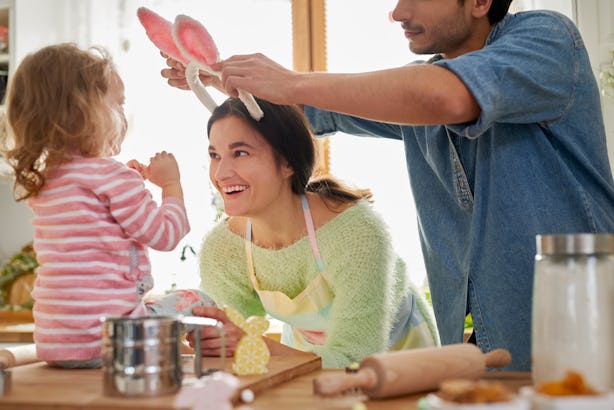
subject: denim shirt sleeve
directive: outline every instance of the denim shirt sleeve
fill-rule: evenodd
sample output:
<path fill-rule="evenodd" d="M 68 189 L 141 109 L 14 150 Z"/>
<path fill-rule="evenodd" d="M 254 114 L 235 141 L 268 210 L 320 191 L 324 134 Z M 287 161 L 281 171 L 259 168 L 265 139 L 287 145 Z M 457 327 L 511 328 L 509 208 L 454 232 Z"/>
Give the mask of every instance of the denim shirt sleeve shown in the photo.
<path fill-rule="evenodd" d="M 379 122 L 343 114 L 325 111 L 311 106 L 305 106 L 304 111 L 315 135 L 320 136 L 325 136 L 333 134 L 336 132 L 343 132 L 354 135 L 360 136 L 379 137 L 399 140 L 403 139 L 400 125 Z"/>
<path fill-rule="evenodd" d="M 572 22 L 566 17 L 558 13 L 545 11 L 510 14 L 493 29 L 483 49 L 451 59 L 443 59 L 434 63 L 452 71 L 461 79 L 473 94 L 481 108 L 481 113 L 476 122 L 447 126 L 455 132 L 469 138 L 476 138 L 496 123 L 511 123 L 518 124 L 554 122 L 564 114 L 572 105 L 578 70 L 577 48 L 583 47 L 582 41 Z"/>

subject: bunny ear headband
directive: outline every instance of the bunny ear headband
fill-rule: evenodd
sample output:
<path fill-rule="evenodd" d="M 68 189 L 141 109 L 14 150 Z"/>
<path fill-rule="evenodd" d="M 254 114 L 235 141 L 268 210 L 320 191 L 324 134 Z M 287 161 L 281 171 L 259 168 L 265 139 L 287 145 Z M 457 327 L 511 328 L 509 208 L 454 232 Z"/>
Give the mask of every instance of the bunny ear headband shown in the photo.
<path fill-rule="evenodd" d="M 219 61 L 219 54 L 216 46 L 211 36 L 202 24 L 188 16 L 182 15 L 177 16 L 174 23 L 169 22 L 154 12 L 144 7 L 140 7 L 137 12 L 138 17 L 145 30 L 147 35 L 154 45 L 174 59 L 179 61 L 186 66 L 186 80 L 190 88 L 210 112 L 218 106 L 206 90 L 199 77 L 199 70 L 203 70 L 209 74 L 220 77 L 220 73 L 213 70 L 209 67 Z M 242 90 L 238 90 L 240 100 L 244 103 L 251 116 L 258 121 L 263 117 L 263 113 L 252 95 Z"/>

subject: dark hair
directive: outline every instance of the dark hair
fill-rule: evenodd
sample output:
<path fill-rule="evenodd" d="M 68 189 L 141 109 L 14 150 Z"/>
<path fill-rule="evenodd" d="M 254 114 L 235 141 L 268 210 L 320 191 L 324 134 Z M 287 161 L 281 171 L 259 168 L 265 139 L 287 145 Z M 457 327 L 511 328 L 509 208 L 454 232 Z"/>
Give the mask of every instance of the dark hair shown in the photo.
<path fill-rule="evenodd" d="M 503 19 L 508 12 L 511 4 L 512 0 L 492 0 L 492 3 L 488 13 L 488 19 L 490 24 L 493 25 L 497 23 Z"/>
<path fill-rule="evenodd" d="M 314 176 L 316 157 L 315 143 L 308 124 L 301 110 L 295 106 L 273 104 L 260 99 L 256 99 L 264 114 L 263 118 L 257 121 L 252 118 L 245 106 L 239 99 L 229 98 L 214 110 L 207 124 L 207 130 L 208 136 L 214 123 L 219 120 L 230 116 L 234 116 L 245 121 L 263 137 L 272 148 L 278 165 L 284 160 L 293 171 L 291 182 L 292 193 L 301 194 L 307 191 L 320 193 L 325 197 L 341 203 L 352 202 L 362 199 L 371 199 L 371 194 L 370 190 L 349 188 L 330 176 Z"/>
<path fill-rule="evenodd" d="M 512 0 L 492 0 L 491 6 L 487 14 L 488 19 L 490 25 L 494 25 L 503 19 L 508 12 L 509 8 L 511 4 Z M 463 5 L 466 0 L 458 0 L 458 4 Z"/>

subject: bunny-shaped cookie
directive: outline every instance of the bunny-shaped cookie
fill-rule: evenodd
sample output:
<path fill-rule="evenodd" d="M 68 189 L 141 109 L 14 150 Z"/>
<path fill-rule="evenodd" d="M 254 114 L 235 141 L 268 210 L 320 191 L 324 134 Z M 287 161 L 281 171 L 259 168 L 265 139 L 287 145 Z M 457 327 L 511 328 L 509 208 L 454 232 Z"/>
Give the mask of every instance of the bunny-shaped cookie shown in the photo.
<path fill-rule="evenodd" d="M 226 306 L 224 310 L 229 319 L 236 325 L 243 329 L 246 333 L 239 341 L 236 348 L 232 368 L 233 372 L 237 375 L 251 375 L 268 373 L 267 365 L 270 357 L 270 353 L 266 344 L 262 339 L 262 334 L 268 329 L 269 323 L 264 317 L 256 316 L 251 316 L 246 321 L 236 309 Z"/>
<path fill-rule="evenodd" d="M 186 65 L 186 80 L 190 88 L 211 113 L 217 105 L 206 90 L 199 77 L 199 69 L 220 78 L 220 73 L 212 70 L 210 66 L 219 61 L 219 54 L 213 39 L 203 25 L 190 17 L 183 15 L 178 15 L 173 24 L 152 11 L 144 7 L 140 7 L 136 13 L 150 40 L 163 52 Z M 239 89 L 239 97 L 253 118 L 258 121 L 263 117 L 263 113 L 252 95 Z"/>

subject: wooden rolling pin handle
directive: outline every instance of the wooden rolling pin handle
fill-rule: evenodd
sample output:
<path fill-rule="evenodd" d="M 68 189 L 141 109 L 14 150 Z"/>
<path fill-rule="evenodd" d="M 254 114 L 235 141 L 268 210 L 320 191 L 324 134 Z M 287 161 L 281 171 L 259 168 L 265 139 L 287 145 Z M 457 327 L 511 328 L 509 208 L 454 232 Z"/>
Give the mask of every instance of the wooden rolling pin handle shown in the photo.
<path fill-rule="evenodd" d="M 360 370 L 356 373 L 322 375 L 317 377 L 313 381 L 313 390 L 315 394 L 322 396 L 333 396 L 355 388 L 373 389 L 377 384 L 377 373 L 372 369 L 367 367 Z"/>
<path fill-rule="evenodd" d="M 19 346 L 9 347 L 4 349 L 0 349 L 0 367 L 4 369 L 32 363 L 39 361 L 41 360 L 37 358 L 35 344 L 28 344 Z"/>
<path fill-rule="evenodd" d="M 14 356 L 10 351 L 6 350 L 0 350 L 0 369 L 7 369 L 14 366 L 16 362 L 16 360 Z"/>
<path fill-rule="evenodd" d="M 512 359 L 511 354 L 505 349 L 495 349 L 491 351 L 486 353 L 485 354 L 485 363 L 486 367 L 493 368 L 501 368 L 506 366 L 510 364 Z"/>

